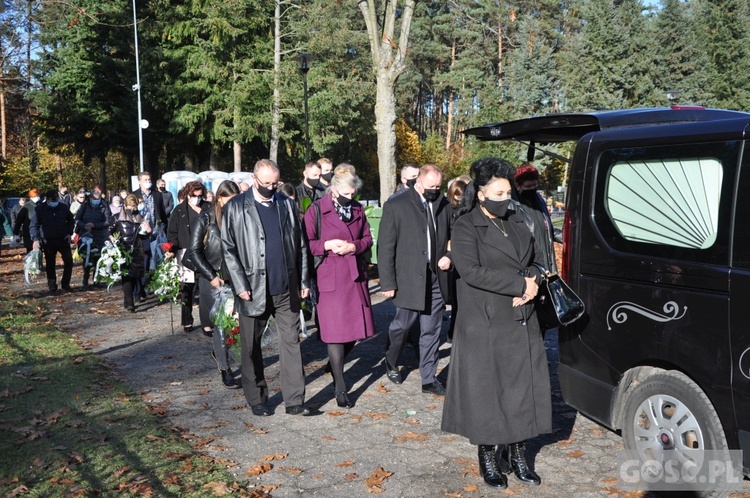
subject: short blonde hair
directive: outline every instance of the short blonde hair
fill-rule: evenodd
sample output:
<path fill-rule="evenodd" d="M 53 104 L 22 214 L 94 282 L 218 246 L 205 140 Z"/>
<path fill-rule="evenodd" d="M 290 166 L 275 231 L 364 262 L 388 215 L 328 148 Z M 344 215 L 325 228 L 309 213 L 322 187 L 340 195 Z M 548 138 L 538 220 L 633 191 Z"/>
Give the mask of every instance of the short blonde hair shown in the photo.
<path fill-rule="evenodd" d="M 362 181 L 356 174 L 356 170 L 351 164 L 345 163 L 341 163 L 334 169 L 334 173 L 331 182 L 331 186 L 338 188 L 342 186 L 346 186 L 353 188 L 357 191 L 362 187 Z"/>

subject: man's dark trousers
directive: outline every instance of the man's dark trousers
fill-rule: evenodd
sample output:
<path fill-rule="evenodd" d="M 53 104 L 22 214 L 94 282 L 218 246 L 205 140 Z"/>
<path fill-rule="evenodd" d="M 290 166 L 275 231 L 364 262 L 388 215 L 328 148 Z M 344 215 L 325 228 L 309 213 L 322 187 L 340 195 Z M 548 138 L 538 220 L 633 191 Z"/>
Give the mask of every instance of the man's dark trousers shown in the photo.
<path fill-rule="evenodd" d="M 419 348 L 420 358 L 420 373 L 423 385 L 434 382 L 439 358 L 438 349 L 443 317 L 444 303 L 436 275 L 427 268 L 425 274 L 431 278 L 432 284 L 428 291 L 431 296 L 430 309 L 423 312 L 396 307 L 396 314 L 388 329 L 390 344 L 386 353 L 386 358 L 392 367 L 397 367 L 410 329 L 418 319 L 420 324 Z"/>
<path fill-rule="evenodd" d="M 299 314 L 291 311 L 290 304 L 290 296 L 288 292 L 280 295 L 266 297 L 266 311 L 260 316 L 245 316 L 240 313 L 239 318 L 241 341 L 242 367 L 242 386 L 248 405 L 253 406 L 268 401 L 268 391 L 264 373 L 261 345 L 261 338 L 269 318 L 273 316 L 279 344 L 280 380 L 285 407 L 289 407 L 303 404 L 305 391 L 304 376 L 298 332 Z"/>
<path fill-rule="evenodd" d="M 70 286 L 73 265 L 72 254 L 70 244 L 66 238 L 57 239 L 45 240 L 43 248 L 46 265 L 46 271 L 48 283 L 51 286 L 56 285 L 56 254 L 59 252 L 63 261 L 63 274 L 61 284 L 63 288 Z"/>

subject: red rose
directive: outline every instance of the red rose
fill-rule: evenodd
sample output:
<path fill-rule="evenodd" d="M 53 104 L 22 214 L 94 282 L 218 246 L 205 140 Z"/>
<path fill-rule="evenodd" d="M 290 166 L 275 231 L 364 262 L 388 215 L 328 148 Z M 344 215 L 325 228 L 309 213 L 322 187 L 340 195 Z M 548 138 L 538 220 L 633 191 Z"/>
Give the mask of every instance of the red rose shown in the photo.
<path fill-rule="evenodd" d="M 164 242 L 166 243 L 162 243 L 160 246 L 163 252 L 172 252 L 172 250 L 174 246 L 173 244 L 169 242 Z"/>
<path fill-rule="evenodd" d="M 240 329 L 238 325 L 237 327 L 236 327 L 229 331 L 229 334 L 234 335 L 236 335 L 240 333 Z"/>
<path fill-rule="evenodd" d="M 226 344 L 229 346 L 231 346 L 237 343 L 237 341 L 234 337 L 230 337 L 226 339 Z"/>

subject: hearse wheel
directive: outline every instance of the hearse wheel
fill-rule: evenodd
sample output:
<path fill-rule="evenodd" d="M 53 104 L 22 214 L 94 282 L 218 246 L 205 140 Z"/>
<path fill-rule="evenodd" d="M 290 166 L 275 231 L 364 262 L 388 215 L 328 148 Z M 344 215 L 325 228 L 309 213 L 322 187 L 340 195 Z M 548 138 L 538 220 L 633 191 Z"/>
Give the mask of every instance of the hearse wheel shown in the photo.
<path fill-rule="evenodd" d="M 632 457 L 644 462 L 657 462 L 653 465 L 640 466 L 641 472 L 652 473 L 645 480 L 660 481 L 658 475 L 663 474 L 665 461 L 676 463 L 677 472 L 693 477 L 697 475 L 704 464 L 706 450 L 727 450 L 727 444 L 723 429 L 717 414 L 708 398 L 695 382 L 679 371 L 666 371 L 649 377 L 630 391 L 624 405 L 624 415 L 622 432 L 625 446 Z M 717 483 L 712 491 L 700 491 L 697 496 L 713 497 L 724 496 L 728 493 L 724 485 Z M 668 483 L 670 477 L 664 477 Z"/>

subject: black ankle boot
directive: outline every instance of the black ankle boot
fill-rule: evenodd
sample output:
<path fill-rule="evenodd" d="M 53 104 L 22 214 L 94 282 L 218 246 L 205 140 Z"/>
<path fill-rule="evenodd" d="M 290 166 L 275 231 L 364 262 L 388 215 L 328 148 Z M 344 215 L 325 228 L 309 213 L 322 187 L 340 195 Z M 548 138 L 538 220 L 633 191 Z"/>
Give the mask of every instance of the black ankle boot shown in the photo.
<path fill-rule="evenodd" d="M 239 385 L 231 374 L 230 370 L 220 370 L 223 384 L 226 388 L 231 389 L 235 389 L 240 387 Z"/>
<path fill-rule="evenodd" d="M 506 475 L 510 474 L 513 471 L 510 464 L 509 459 L 508 445 L 498 445 L 495 454 L 495 460 L 498 468 L 500 472 Z"/>
<path fill-rule="evenodd" d="M 479 466 L 480 474 L 483 478 L 485 483 L 492 487 L 500 489 L 507 489 L 507 478 L 503 474 L 499 472 L 495 459 L 495 447 L 490 445 L 479 445 L 478 448 Z"/>
<path fill-rule="evenodd" d="M 531 469 L 526 461 L 525 454 L 525 442 L 521 442 L 517 443 L 509 444 L 509 450 L 510 464 L 516 477 L 525 484 L 535 485 L 539 485 L 541 481 L 540 477 Z"/>

